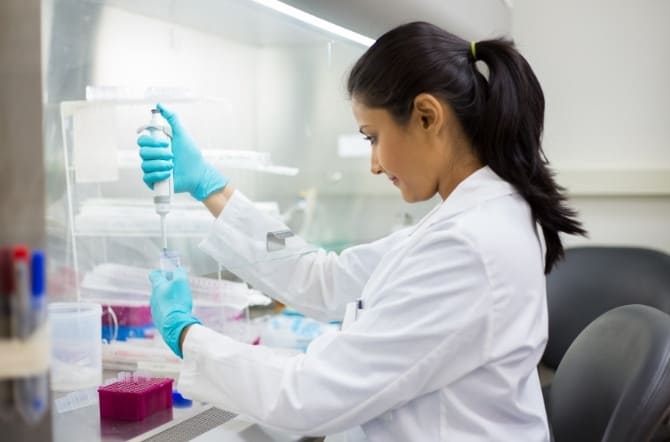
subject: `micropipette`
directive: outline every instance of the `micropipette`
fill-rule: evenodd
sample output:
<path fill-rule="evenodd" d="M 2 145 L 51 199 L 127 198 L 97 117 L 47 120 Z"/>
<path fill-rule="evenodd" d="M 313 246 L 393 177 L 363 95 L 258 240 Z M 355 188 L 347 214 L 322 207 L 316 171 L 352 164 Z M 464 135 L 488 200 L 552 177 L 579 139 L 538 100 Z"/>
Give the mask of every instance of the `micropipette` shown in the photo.
<path fill-rule="evenodd" d="M 161 242 L 163 246 L 163 251 L 167 251 L 167 239 L 166 218 L 166 213 L 162 213 L 160 214 L 161 222 Z"/>
<path fill-rule="evenodd" d="M 155 210 L 160 217 L 161 229 L 161 243 L 164 251 L 167 250 L 167 234 L 166 217 L 169 212 L 171 197 L 173 189 L 172 180 L 172 174 L 170 177 L 162 181 L 155 182 L 153 186 Z M 137 133 L 147 131 L 152 138 L 162 141 L 168 142 L 168 149 L 171 149 L 171 137 L 172 135 L 171 128 L 168 124 L 164 124 L 159 109 L 151 109 L 151 120 L 149 124 L 139 128 Z"/>

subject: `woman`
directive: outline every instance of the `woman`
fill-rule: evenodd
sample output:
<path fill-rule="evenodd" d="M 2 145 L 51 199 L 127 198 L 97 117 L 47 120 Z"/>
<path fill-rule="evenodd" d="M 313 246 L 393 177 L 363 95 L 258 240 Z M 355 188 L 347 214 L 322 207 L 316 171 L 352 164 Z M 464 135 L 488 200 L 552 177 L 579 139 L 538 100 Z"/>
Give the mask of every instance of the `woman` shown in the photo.
<path fill-rule="evenodd" d="M 190 396 L 251 417 L 266 425 L 301 434 L 329 434 L 360 426 L 369 441 L 549 441 L 546 417 L 536 368 L 548 339 L 544 276 L 564 253 L 559 234 L 585 234 L 552 178 L 540 145 L 544 107 L 542 89 L 528 64 L 507 40 L 490 40 L 472 44 L 432 25 L 418 21 L 395 28 L 376 41 L 354 66 L 347 82 L 355 118 L 372 147 L 371 173 L 387 175 L 407 202 L 425 201 L 438 193 L 444 201 L 416 225 L 378 241 L 345 250 L 339 255 L 311 249 L 300 238 L 289 237 L 283 250 L 268 252 L 268 236 L 287 227 L 260 214 L 239 191 L 207 164 L 174 115 L 161 109 L 174 130 L 173 157 L 161 144 L 145 137 L 139 140 L 147 185 L 167 177 L 174 164 L 175 191 L 187 191 L 203 202 L 217 219 L 202 248 L 253 286 L 311 316 L 322 319 L 344 319 L 343 330 L 316 338 L 304 354 L 290 356 L 233 341 L 204 327 L 192 316 L 190 291 L 183 271 L 168 280 L 159 272 L 152 273 L 152 315 L 168 345 L 185 360 L 178 387 Z M 486 79 L 475 64 L 484 63 L 490 71 Z"/>

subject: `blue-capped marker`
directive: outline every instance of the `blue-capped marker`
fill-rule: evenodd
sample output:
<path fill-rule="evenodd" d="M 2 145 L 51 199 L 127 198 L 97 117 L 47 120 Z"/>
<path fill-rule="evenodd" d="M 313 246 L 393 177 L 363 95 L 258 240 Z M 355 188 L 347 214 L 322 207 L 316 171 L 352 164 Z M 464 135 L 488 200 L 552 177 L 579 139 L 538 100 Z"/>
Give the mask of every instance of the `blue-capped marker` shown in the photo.
<path fill-rule="evenodd" d="M 46 289 L 46 265 L 44 253 L 41 251 L 37 250 L 32 252 L 31 261 L 31 304 L 33 315 L 33 328 L 37 328 L 43 320 L 44 312 L 44 300 Z"/>

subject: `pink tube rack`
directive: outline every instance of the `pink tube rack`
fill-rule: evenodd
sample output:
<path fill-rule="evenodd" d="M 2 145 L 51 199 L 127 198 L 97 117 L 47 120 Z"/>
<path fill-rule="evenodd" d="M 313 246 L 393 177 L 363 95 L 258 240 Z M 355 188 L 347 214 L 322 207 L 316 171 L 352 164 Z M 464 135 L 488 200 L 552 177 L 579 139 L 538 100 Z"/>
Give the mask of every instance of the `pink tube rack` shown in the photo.
<path fill-rule="evenodd" d="M 139 421 L 160 410 L 172 407 L 172 387 L 173 379 L 167 378 L 152 378 L 138 377 L 119 381 L 98 388 L 100 411 L 101 418 L 134 421 Z"/>

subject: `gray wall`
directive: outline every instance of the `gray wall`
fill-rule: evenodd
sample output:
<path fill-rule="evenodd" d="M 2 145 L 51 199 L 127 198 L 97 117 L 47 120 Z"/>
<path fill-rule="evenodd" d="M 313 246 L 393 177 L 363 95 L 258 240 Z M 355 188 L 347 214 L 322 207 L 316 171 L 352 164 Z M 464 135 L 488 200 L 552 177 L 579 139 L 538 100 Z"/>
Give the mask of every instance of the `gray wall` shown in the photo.
<path fill-rule="evenodd" d="M 40 54 L 40 0 L 5 0 L 0 3 L 0 141 L 0 245 L 5 246 L 17 243 L 25 243 L 33 247 L 42 247 L 44 240 L 44 183 L 42 141 L 42 112 Z"/>
<path fill-rule="evenodd" d="M 2 144 L 0 148 L 0 248 L 21 242 L 33 247 L 43 248 L 45 235 L 43 146 L 42 133 L 42 102 L 40 44 L 40 0 L 3 0 L 0 4 L 0 139 Z M 28 427 L 16 414 L 9 419 L 10 424 L 0 422 L 3 440 L 14 441 L 51 441 L 51 417 L 48 413 L 35 427 Z"/>

